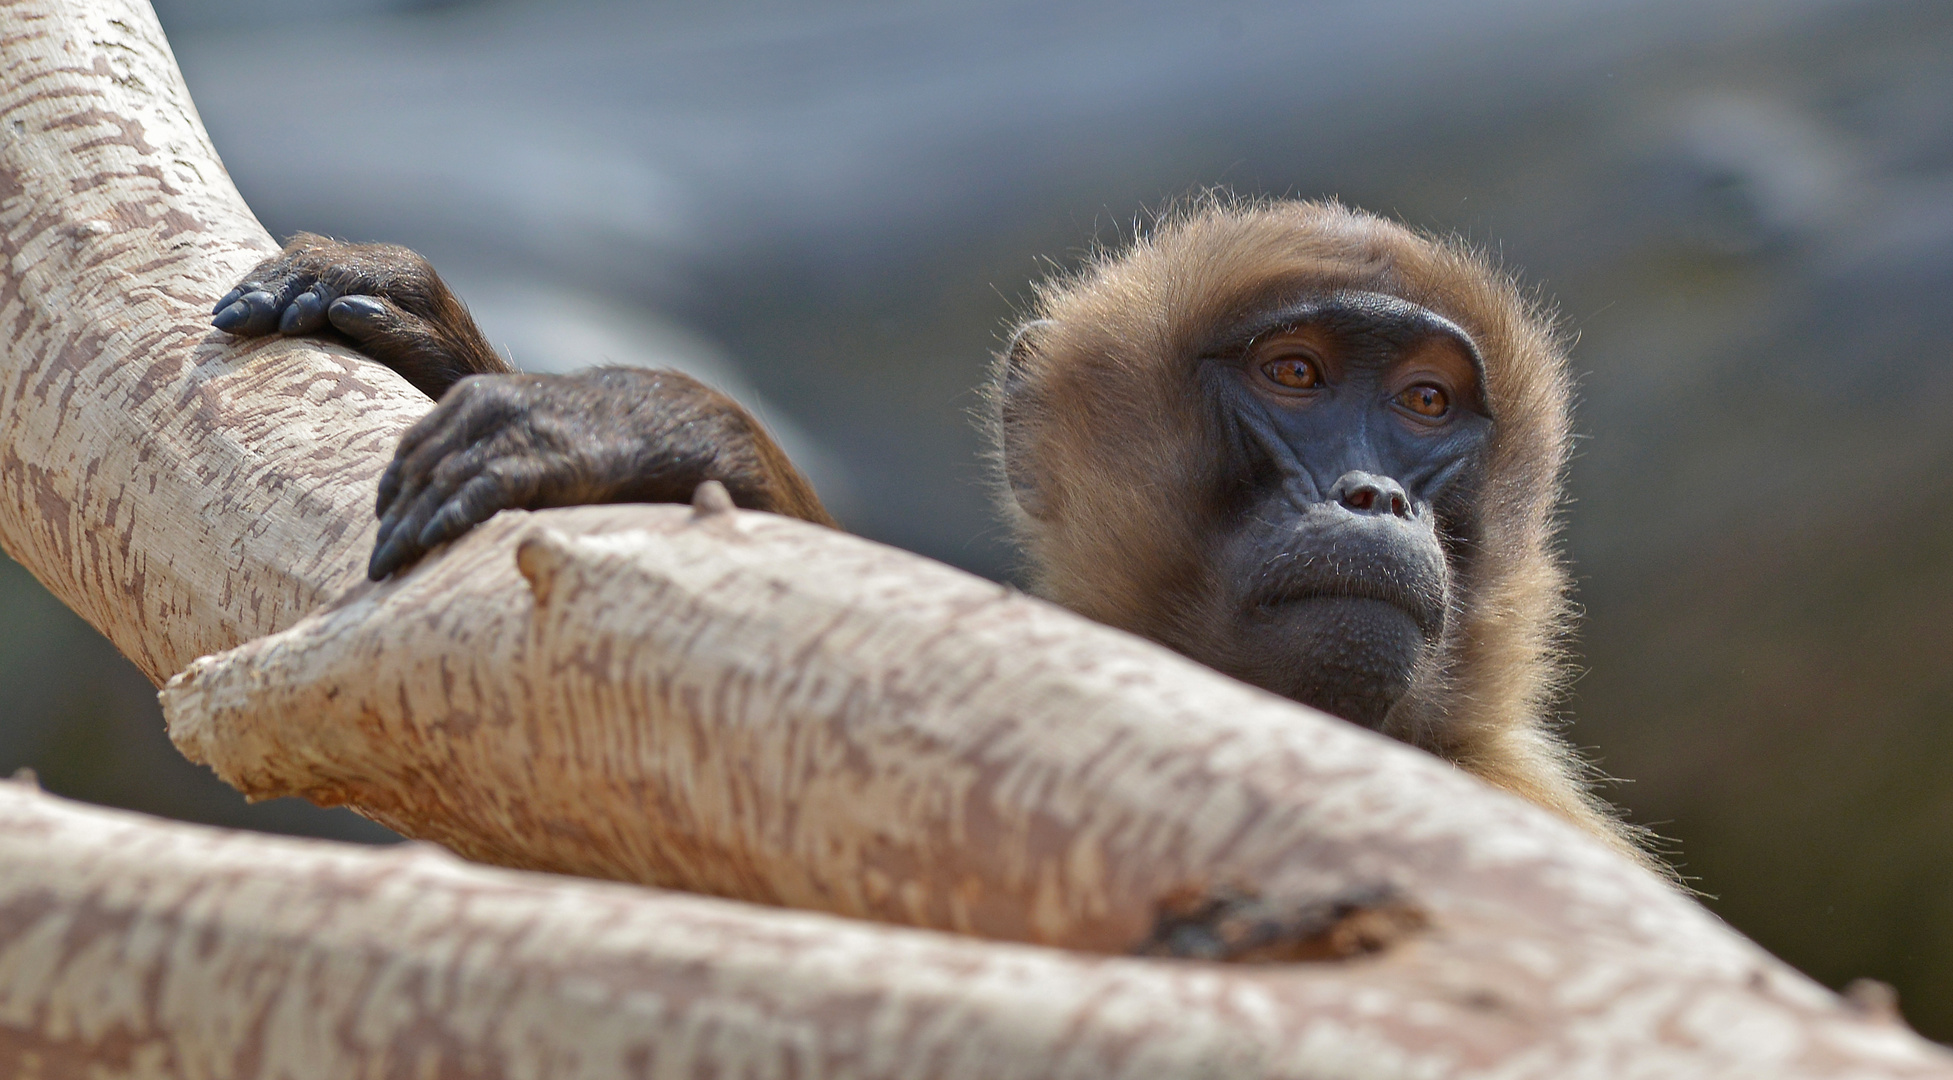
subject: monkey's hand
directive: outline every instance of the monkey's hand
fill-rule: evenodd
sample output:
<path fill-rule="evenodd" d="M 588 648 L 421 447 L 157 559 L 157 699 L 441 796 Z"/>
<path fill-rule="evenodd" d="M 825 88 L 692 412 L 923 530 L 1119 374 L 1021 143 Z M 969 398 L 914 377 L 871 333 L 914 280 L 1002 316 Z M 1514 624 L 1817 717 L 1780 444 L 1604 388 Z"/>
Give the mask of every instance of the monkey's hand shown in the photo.
<path fill-rule="evenodd" d="M 257 265 L 244 281 L 216 302 L 212 326 L 240 337 L 316 335 L 339 341 L 390 367 L 431 398 L 439 400 L 451 385 L 470 374 L 513 372 L 513 368 L 492 349 L 465 308 L 424 258 L 404 247 L 382 244 L 349 244 L 301 232 L 278 255 Z"/>
<path fill-rule="evenodd" d="M 407 431 L 380 482 L 377 509 L 381 524 L 367 573 L 375 581 L 417 561 L 430 547 L 450 541 L 502 509 L 626 502 L 686 502 L 705 479 L 723 482 L 737 506 L 789 515 L 828 526 L 834 525 L 811 486 L 754 418 L 727 396 L 677 372 L 604 367 L 567 375 L 483 375 L 460 380 L 429 415 Z"/>

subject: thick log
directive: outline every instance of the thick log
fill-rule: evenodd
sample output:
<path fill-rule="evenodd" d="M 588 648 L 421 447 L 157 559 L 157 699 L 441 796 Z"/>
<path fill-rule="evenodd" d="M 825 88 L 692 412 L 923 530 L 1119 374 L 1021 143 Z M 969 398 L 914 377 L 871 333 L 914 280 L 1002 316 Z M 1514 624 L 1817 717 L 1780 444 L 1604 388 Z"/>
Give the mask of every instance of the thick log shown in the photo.
<path fill-rule="evenodd" d="M 1651 971 L 1676 958 L 1729 953 L 1738 943 L 1685 896 L 1559 819 L 1490 788 L 1432 756 L 1226 678 L 1157 646 L 970 575 L 856 537 L 728 506 L 706 514 L 680 507 L 594 507 L 501 516 L 401 582 L 367 587 L 283 632 L 195 663 L 162 694 L 175 743 L 249 795 L 349 803 L 393 827 L 487 862 L 651 884 L 1007 939 L 1123 953 L 1149 942 L 1163 909 L 1228 890 L 1291 909 L 1358 896 L 1396 896 L 1465 937 L 1486 936 L 1519 954 L 1605 937 L 1640 948 Z"/>
<path fill-rule="evenodd" d="M 486 858 L 684 884 L 767 900 L 1106 950 L 1149 944 L 1164 912 L 1172 943 L 1286 961 L 1252 965 L 1108 957 L 462 864 L 419 848 L 389 853 L 219 833 L 75 807 L 0 784 L 0 1069 L 19 1076 L 1640 1076 L 1953 1076 L 1946 1054 L 1794 974 L 1626 861 L 1553 819 L 1407 749 L 1233 684 L 1140 643 L 897 552 L 766 518 L 632 507 L 506 516 L 399 584 L 353 587 L 333 609 L 294 626 L 300 614 L 359 580 L 374 475 L 424 401 L 378 366 L 310 343 L 240 347 L 204 326 L 208 303 L 269 246 L 212 155 L 150 12 L 129 0 L 0 3 L 0 326 L 0 543 L 154 676 L 286 626 L 291 632 L 199 666 L 172 697 L 179 737 L 249 789 L 353 799 L 396 824 Z M 353 715 L 279 713 L 337 688 L 373 707 Z M 357 677 L 393 688 L 393 705 L 369 695 Z M 692 636 L 658 636 L 654 612 Z"/>
<path fill-rule="evenodd" d="M 1550 993 L 1472 966 L 1433 967 L 1412 952 L 1348 964 L 1229 967 L 1194 962 L 1093 957 L 635 888 L 476 867 L 422 845 L 388 851 L 223 832 L 64 803 L 13 783 L 0 786 L 0 1075 L 54 1080 L 131 1077 L 326 1078 L 765 1078 L 1184 1078 L 1679 1077 L 1920 1077 L 1953 1075 L 1945 1056 L 1892 1022 L 1868 1018 L 1763 958 L 1734 985 L 1619 978 L 1620 967 L 1568 968 L 1552 953 L 1531 962 L 1560 974 Z"/>

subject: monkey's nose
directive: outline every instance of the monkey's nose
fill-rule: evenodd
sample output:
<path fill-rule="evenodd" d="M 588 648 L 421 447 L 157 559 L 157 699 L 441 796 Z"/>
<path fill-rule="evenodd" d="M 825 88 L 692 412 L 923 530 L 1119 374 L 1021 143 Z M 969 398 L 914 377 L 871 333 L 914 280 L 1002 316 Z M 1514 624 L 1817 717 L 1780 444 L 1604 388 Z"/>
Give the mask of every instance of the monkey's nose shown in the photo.
<path fill-rule="evenodd" d="M 1411 515 L 1410 500 L 1402 487 L 1395 480 L 1359 471 L 1351 471 L 1340 478 L 1331 489 L 1330 497 L 1354 513 L 1379 516 L 1388 515 L 1408 519 Z"/>

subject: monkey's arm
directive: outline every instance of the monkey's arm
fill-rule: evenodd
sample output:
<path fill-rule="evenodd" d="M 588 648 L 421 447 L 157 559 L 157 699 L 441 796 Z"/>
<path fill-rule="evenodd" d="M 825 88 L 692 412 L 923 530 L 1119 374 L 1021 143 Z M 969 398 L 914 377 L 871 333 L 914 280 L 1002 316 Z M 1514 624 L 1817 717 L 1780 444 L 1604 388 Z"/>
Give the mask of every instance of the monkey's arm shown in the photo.
<path fill-rule="evenodd" d="M 602 367 L 562 376 L 509 374 L 471 377 L 458 382 L 430 414 L 407 431 L 380 482 L 377 509 L 381 521 L 368 575 L 377 580 L 417 560 L 427 549 L 458 537 L 499 510 L 623 502 L 685 502 L 706 479 L 723 482 L 736 505 L 792 516 L 831 527 L 835 524 L 804 477 L 751 415 L 722 393 L 678 372 Z"/>
<path fill-rule="evenodd" d="M 345 243 L 301 232 L 277 255 L 259 264 L 242 282 L 216 303 L 212 326 L 238 336 L 317 335 L 339 341 L 394 369 L 429 397 L 438 401 L 455 382 L 471 374 L 511 373 L 516 370 L 490 346 L 467 311 L 423 257 L 399 245 Z"/>
<path fill-rule="evenodd" d="M 725 395 L 681 373 L 610 367 L 561 376 L 519 374 L 490 347 L 466 310 L 418 253 L 392 245 L 352 245 L 302 233 L 219 302 L 213 326 L 241 336 L 320 334 L 337 338 L 392 368 L 440 404 L 405 434 L 380 484 L 376 511 L 381 520 L 368 575 L 377 580 L 416 561 L 430 548 L 458 537 L 500 510 L 620 502 L 685 502 L 705 479 L 723 482 L 736 505 L 835 526 L 810 484 L 751 414 Z"/>

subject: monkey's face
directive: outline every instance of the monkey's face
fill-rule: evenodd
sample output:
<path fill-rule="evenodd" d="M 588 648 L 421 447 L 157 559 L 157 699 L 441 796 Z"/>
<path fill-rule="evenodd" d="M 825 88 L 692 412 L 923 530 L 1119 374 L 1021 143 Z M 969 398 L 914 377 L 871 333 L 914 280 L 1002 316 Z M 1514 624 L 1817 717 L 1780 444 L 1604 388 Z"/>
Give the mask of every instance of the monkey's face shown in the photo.
<path fill-rule="evenodd" d="M 1001 499 L 1038 593 L 1090 618 L 1148 638 L 1237 677 L 1428 749 L 1560 808 L 1581 805 L 1577 764 L 1542 727 L 1565 672 L 1556 637 L 1567 616 L 1566 575 L 1552 544 L 1568 439 L 1567 365 L 1549 313 L 1527 300 L 1503 272 L 1470 250 L 1331 203 L 1216 201 L 1176 211 L 1130 246 L 1039 286 L 1035 318 L 1021 325 L 995 369 L 993 431 Z"/>
<path fill-rule="evenodd" d="M 1201 390 L 1213 401 L 1220 455 L 1213 529 L 1202 640 L 1173 643 L 1210 666 L 1366 726 L 1380 727 L 1444 634 L 1455 562 L 1469 541 L 1469 514 L 1492 424 L 1484 403 L 1482 364 L 1472 340 L 1459 327 L 1422 307 L 1378 293 L 1340 293 L 1275 308 L 1231 329 L 1200 361 Z"/>

